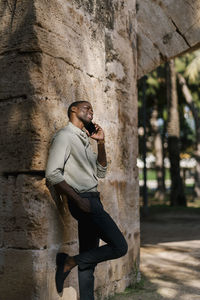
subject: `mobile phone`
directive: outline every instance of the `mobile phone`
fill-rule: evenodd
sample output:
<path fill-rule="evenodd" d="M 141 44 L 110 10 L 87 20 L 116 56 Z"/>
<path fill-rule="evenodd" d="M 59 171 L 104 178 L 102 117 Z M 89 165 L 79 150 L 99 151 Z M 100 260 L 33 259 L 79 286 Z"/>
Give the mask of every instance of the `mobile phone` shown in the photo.
<path fill-rule="evenodd" d="M 94 134 L 96 131 L 95 125 L 91 122 L 89 123 L 88 124 L 84 126 L 88 131 L 90 135 Z"/>

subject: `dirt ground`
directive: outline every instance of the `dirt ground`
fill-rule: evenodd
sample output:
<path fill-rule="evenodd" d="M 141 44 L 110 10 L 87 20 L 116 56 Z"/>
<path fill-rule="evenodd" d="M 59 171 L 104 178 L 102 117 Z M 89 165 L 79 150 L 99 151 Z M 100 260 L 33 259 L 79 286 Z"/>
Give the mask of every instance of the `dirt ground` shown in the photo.
<path fill-rule="evenodd" d="M 141 262 L 140 266 L 141 274 L 141 282 L 134 288 L 129 288 L 123 293 L 117 295 L 111 300 L 200 300 L 200 208 L 177 209 L 167 208 L 157 208 L 149 212 L 149 216 L 141 219 Z"/>

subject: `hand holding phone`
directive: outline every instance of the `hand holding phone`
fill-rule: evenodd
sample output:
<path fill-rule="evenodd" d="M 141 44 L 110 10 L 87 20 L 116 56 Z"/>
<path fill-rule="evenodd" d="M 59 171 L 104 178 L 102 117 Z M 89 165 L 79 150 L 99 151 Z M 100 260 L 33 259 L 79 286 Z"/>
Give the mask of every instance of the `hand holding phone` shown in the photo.
<path fill-rule="evenodd" d="M 91 122 L 89 123 L 88 124 L 84 126 L 89 133 L 91 135 L 95 133 L 96 133 L 96 128 L 94 124 L 94 123 Z"/>
<path fill-rule="evenodd" d="M 90 124 L 89 122 L 86 126 L 85 124 L 85 127 L 89 134 L 92 139 L 99 140 L 103 140 L 104 138 L 104 134 L 103 130 L 98 124 L 90 122 Z"/>

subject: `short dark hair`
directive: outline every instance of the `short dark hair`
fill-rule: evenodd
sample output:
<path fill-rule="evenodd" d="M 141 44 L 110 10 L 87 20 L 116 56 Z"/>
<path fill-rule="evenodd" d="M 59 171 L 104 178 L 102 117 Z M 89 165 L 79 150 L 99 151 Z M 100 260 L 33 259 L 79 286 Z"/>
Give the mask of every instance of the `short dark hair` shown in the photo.
<path fill-rule="evenodd" d="M 75 106 L 76 108 L 80 103 L 89 102 L 85 100 L 81 100 L 83 101 L 76 101 L 70 104 L 70 105 L 67 112 L 68 116 L 68 118 L 70 118 L 71 110 L 71 108 Z"/>

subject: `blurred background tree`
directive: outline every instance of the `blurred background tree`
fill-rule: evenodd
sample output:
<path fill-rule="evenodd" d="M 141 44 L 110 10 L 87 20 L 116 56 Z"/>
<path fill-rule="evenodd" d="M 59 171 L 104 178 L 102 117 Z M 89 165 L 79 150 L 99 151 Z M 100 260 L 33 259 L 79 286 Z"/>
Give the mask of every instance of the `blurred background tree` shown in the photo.
<path fill-rule="evenodd" d="M 199 101 L 200 89 L 199 83 L 200 79 L 200 50 L 199 50 L 174 59 L 148 74 L 146 89 L 146 111 L 147 115 L 146 128 L 146 138 L 147 154 L 154 154 L 155 160 L 154 168 L 157 182 L 157 188 L 154 194 L 154 198 L 160 201 L 166 200 L 166 173 L 169 177 L 168 170 L 165 169 L 165 162 L 167 158 L 170 160 L 170 172 L 171 176 L 170 195 L 170 205 L 177 205 L 186 206 L 186 200 L 184 193 L 185 172 L 180 172 L 179 163 L 179 159 L 188 158 L 196 158 L 195 183 L 194 191 L 197 197 L 200 197 L 200 105 Z M 142 116 L 143 112 L 142 101 L 142 81 L 138 80 L 139 118 L 138 127 L 139 137 L 139 157 L 142 157 L 143 148 L 142 141 L 143 131 Z"/>

